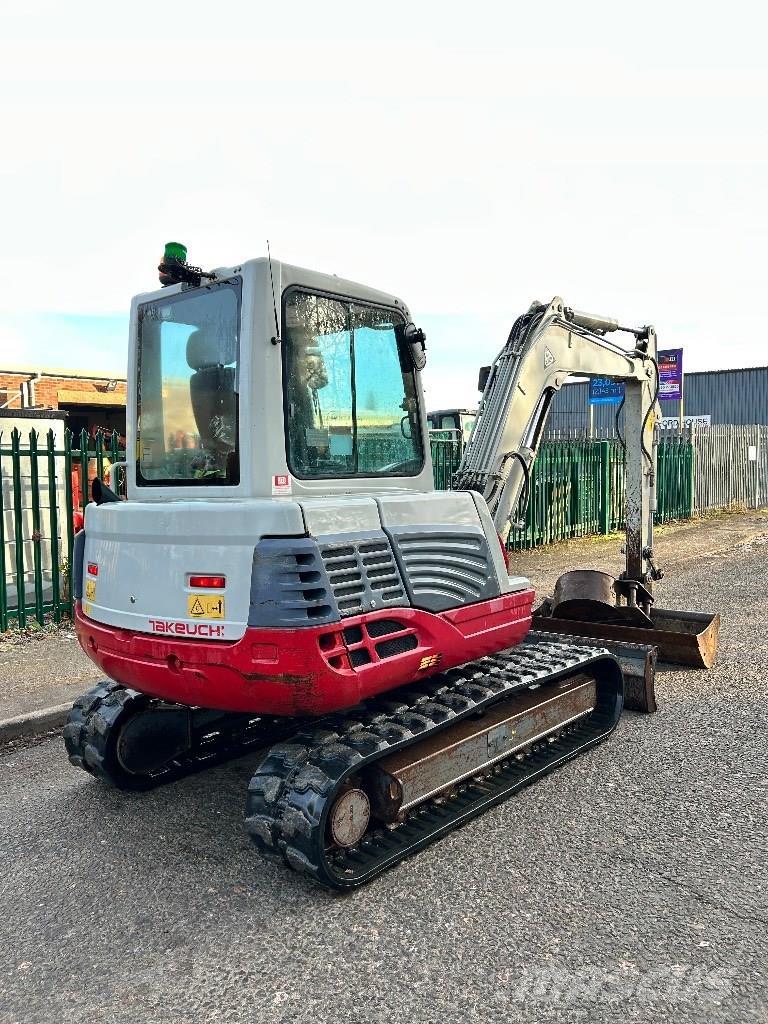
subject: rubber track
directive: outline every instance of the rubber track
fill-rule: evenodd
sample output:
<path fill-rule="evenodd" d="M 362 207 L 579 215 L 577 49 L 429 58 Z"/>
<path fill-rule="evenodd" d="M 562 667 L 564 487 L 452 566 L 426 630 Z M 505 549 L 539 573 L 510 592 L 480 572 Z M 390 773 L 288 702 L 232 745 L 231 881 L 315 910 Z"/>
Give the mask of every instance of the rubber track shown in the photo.
<path fill-rule="evenodd" d="M 246 810 L 246 828 L 264 859 L 282 863 L 332 889 L 348 889 L 360 885 L 510 794 L 605 738 L 617 724 L 623 705 L 623 683 L 618 663 L 599 646 L 575 649 L 566 643 L 529 642 L 430 678 L 418 687 L 388 694 L 389 699 L 369 703 L 361 713 L 324 721 L 322 728 L 302 733 L 272 747 L 250 782 Z M 521 763 L 513 759 L 506 768 L 494 770 L 489 780 L 468 784 L 452 797 L 435 799 L 394 829 L 381 828 L 365 836 L 359 847 L 347 852 L 326 850 L 327 815 L 345 779 L 374 761 L 485 709 L 514 693 L 579 672 L 588 667 L 598 678 L 598 705 L 590 719 Z"/>
<path fill-rule="evenodd" d="M 121 726 L 129 717 L 160 701 L 107 679 L 76 700 L 63 731 L 65 746 L 71 763 L 106 783 L 125 790 L 147 790 L 243 754 L 283 736 L 296 726 L 288 720 L 277 721 L 239 714 L 225 715 L 210 726 L 207 744 L 171 762 L 161 770 L 145 775 L 132 775 L 122 768 L 115 753 L 115 743 Z"/>

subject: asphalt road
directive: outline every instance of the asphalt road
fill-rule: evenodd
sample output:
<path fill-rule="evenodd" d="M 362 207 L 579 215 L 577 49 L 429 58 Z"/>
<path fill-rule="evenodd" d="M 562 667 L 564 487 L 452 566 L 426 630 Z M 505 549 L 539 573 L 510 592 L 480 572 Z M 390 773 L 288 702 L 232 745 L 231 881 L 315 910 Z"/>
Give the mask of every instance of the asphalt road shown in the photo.
<path fill-rule="evenodd" d="M 626 714 L 611 740 L 355 894 L 336 898 L 255 857 L 241 825 L 242 803 L 254 756 L 142 796 L 112 792 L 68 766 L 59 737 L 0 753 L 0 1022 L 131 1022 L 318 1022 L 601 1021 L 752 1022 L 768 1020 L 768 861 L 766 784 L 768 545 L 757 539 L 728 553 L 689 559 L 664 586 L 664 605 L 723 611 L 720 659 L 712 672 L 668 671 L 658 676 L 659 713 L 651 717 Z"/>

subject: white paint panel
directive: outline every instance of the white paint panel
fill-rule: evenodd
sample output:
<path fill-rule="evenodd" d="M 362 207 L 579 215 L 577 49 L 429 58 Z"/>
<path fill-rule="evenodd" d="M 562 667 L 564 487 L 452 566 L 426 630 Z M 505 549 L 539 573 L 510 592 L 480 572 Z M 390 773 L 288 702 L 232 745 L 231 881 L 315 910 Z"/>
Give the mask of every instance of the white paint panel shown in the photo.
<path fill-rule="evenodd" d="M 270 500 L 202 501 L 124 502 L 87 506 L 85 561 L 97 563 L 96 592 L 85 612 L 100 623 L 150 633 L 165 633 L 156 623 L 201 623 L 224 628 L 213 638 L 233 640 L 243 636 L 247 622 L 254 546 L 263 535 L 303 536 L 305 523 L 296 503 Z M 199 593 L 187 583 L 189 573 L 226 576 L 225 590 L 205 593 L 223 596 L 226 610 L 223 619 L 193 618 L 188 611 L 189 594 Z"/>
<path fill-rule="evenodd" d="M 379 530 L 381 526 L 379 511 L 376 501 L 370 497 L 357 497 L 346 495 L 339 495 L 338 497 L 318 498 L 301 498 L 300 503 L 309 535 L 319 536 L 352 533 L 364 531 Z"/>
<path fill-rule="evenodd" d="M 517 592 L 529 589 L 530 585 L 530 582 L 528 578 L 520 576 L 507 576 L 507 585 L 504 589 L 509 592 Z"/>
<path fill-rule="evenodd" d="M 443 525 L 472 525 L 483 528 L 470 492 L 446 491 L 429 493 L 413 494 L 383 495 L 377 499 L 382 525 L 386 527 Z"/>

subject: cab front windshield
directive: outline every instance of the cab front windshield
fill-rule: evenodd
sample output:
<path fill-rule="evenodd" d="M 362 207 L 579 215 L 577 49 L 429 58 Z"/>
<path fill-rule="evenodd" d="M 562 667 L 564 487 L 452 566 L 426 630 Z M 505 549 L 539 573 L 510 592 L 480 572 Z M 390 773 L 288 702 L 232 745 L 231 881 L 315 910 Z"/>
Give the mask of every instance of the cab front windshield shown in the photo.
<path fill-rule="evenodd" d="M 238 432 L 238 352 L 240 281 L 236 280 L 218 283 L 141 305 L 138 312 L 138 382 L 137 481 L 145 485 L 231 485 L 239 483 Z"/>

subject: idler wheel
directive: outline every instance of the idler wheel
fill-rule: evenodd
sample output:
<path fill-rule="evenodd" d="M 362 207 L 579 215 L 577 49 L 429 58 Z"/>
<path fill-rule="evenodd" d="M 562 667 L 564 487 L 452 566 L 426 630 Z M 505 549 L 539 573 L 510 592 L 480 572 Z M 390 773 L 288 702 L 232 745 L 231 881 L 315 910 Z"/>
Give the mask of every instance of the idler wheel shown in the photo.
<path fill-rule="evenodd" d="M 346 790 L 338 799 L 330 811 L 330 826 L 331 836 L 335 844 L 345 849 L 357 845 L 364 835 L 368 827 L 371 815 L 369 798 L 363 790 L 358 788 L 352 788 Z"/>

